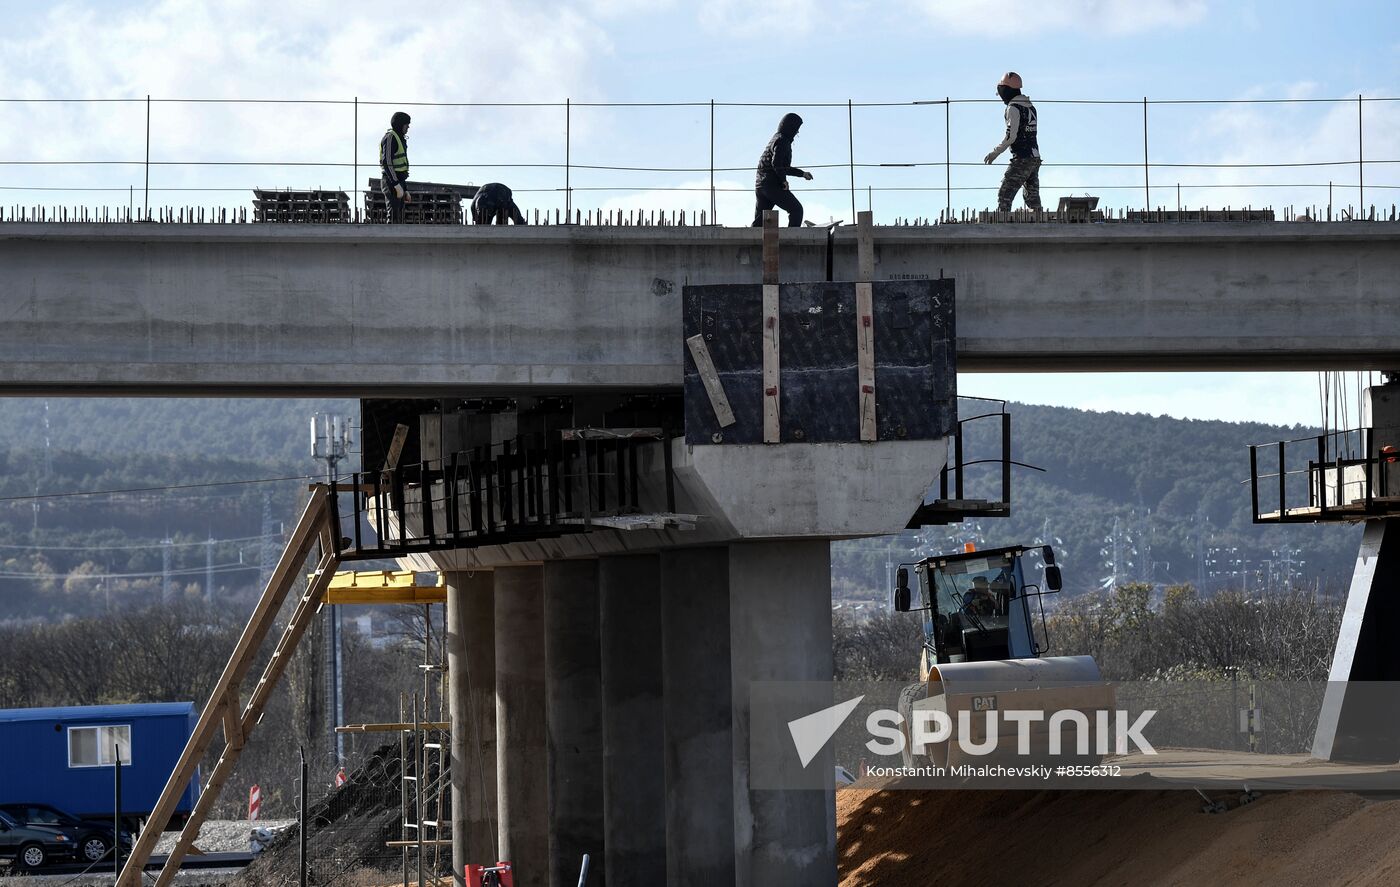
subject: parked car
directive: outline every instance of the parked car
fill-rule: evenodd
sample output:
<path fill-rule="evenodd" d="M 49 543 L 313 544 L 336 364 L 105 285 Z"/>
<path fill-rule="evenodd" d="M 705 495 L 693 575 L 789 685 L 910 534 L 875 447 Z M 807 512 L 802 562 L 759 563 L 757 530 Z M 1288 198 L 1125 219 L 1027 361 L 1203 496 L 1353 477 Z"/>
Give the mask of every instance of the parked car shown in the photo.
<path fill-rule="evenodd" d="M 52 861 L 72 859 L 78 851 L 78 834 L 66 827 L 52 826 L 25 826 L 4 812 L 0 812 L 0 858 L 12 858 L 20 868 L 28 870 L 37 869 Z"/>
<path fill-rule="evenodd" d="M 30 826 L 52 826 L 64 828 L 79 833 L 78 854 L 80 858 L 89 862 L 99 861 L 111 853 L 113 845 L 113 822 L 89 818 L 80 818 L 51 805 L 39 803 L 0 803 L 0 810 L 21 823 Z M 132 835 L 124 830 L 121 835 L 124 852 L 132 847 Z"/>

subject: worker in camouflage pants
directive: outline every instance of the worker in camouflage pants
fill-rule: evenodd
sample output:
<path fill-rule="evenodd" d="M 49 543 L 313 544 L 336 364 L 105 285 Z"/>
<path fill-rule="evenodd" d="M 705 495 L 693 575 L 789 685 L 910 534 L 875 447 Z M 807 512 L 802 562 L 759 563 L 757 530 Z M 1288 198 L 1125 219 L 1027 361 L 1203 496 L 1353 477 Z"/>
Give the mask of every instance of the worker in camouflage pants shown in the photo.
<path fill-rule="evenodd" d="M 1004 175 L 998 194 L 998 212 L 1009 212 L 1017 192 L 1024 189 L 1024 200 L 1026 208 L 1038 211 L 1042 209 L 1039 190 L 1039 170 L 1042 160 L 1038 149 L 1037 132 L 1037 112 L 1029 98 L 1021 93 L 1022 79 L 1016 72 L 1007 72 L 997 86 L 997 93 L 1006 105 L 1006 133 L 1003 141 L 985 156 L 984 162 L 991 165 L 1006 148 L 1011 148 L 1012 159 Z"/>

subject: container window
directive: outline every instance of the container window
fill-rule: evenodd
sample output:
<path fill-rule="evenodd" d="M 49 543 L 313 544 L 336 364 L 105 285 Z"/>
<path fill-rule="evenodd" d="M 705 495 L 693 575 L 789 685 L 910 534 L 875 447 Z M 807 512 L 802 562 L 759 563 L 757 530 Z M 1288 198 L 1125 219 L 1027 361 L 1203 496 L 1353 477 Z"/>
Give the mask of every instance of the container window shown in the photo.
<path fill-rule="evenodd" d="M 82 767 L 111 767 L 118 758 L 123 766 L 131 765 L 131 725 L 69 727 L 68 732 L 69 766 L 73 768 Z"/>

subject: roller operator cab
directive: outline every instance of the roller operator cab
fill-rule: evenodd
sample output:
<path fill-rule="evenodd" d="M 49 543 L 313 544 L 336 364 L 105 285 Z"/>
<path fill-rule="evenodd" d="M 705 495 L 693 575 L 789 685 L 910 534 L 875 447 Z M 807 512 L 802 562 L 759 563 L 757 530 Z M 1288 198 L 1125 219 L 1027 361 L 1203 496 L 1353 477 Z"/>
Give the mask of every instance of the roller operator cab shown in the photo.
<path fill-rule="evenodd" d="M 918 597 L 915 601 L 908 567 L 898 569 L 894 609 L 904 612 L 916 611 L 924 613 L 920 677 L 925 681 L 936 665 L 1038 657 L 1046 651 L 1043 611 L 1038 602 L 1039 595 L 1060 591 L 1061 577 L 1051 546 L 1017 546 L 929 557 L 913 565 Z M 1028 571 L 1035 581 L 1026 580 Z"/>
<path fill-rule="evenodd" d="M 1103 681 L 1092 656 L 1043 656 L 1049 648 L 1041 596 L 1061 590 L 1061 575 L 1050 546 L 1015 546 L 931 557 L 898 569 L 895 592 L 895 610 L 922 613 L 923 633 L 918 682 L 903 689 L 898 706 L 905 735 L 903 758 L 908 767 L 925 759 L 939 766 L 1051 760 L 1060 763 L 1099 763 L 1100 752 L 1064 754 L 1058 739 L 1052 745 L 1048 726 L 1054 712 L 1077 710 L 1091 721 L 1114 706 L 1114 688 Z M 1005 711 L 1035 711 L 1043 716 L 1029 728 L 1029 749 L 1020 751 L 1016 732 L 999 732 L 990 749 L 971 751 L 961 740 L 981 739 L 985 729 L 972 723 Z M 951 734 L 930 742 L 918 742 L 909 725 L 940 712 L 954 726 Z"/>

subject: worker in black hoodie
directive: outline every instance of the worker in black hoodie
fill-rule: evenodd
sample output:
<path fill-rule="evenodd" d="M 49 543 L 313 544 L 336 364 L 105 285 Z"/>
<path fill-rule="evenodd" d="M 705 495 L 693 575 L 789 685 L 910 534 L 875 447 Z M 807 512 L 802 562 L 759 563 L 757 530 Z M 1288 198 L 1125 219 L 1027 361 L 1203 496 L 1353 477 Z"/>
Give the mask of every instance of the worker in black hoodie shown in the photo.
<path fill-rule="evenodd" d="M 388 222 L 403 223 L 405 202 L 411 202 L 411 196 L 406 189 L 409 167 L 406 149 L 406 134 L 411 121 L 410 115 L 399 110 L 392 115 L 390 128 L 385 134 L 380 143 L 381 190 L 389 207 Z"/>
<path fill-rule="evenodd" d="M 812 180 L 812 174 L 792 166 L 792 143 L 802 124 L 802 118 L 794 113 L 787 113 L 782 117 L 778 129 L 762 153 L 757 166 L 755 187 L 756 209 L 752 226 L 761 226 L 763 213 L 776 205 L 788 213 L 790 227 L 800 227 L 803 219 L 803 206 L 788 188 L 787 178 L 791 176 Z"/>
<path fill-rule="evenodd" d="M 503 184 L 493 182 L 481 186 L 474 197 L 471 206 L 472 219 L 475 224 L 505 224 L 509 222 L 519 225 L 526 224 L 523 215 L 514 201 L 511 189 Z"/>

